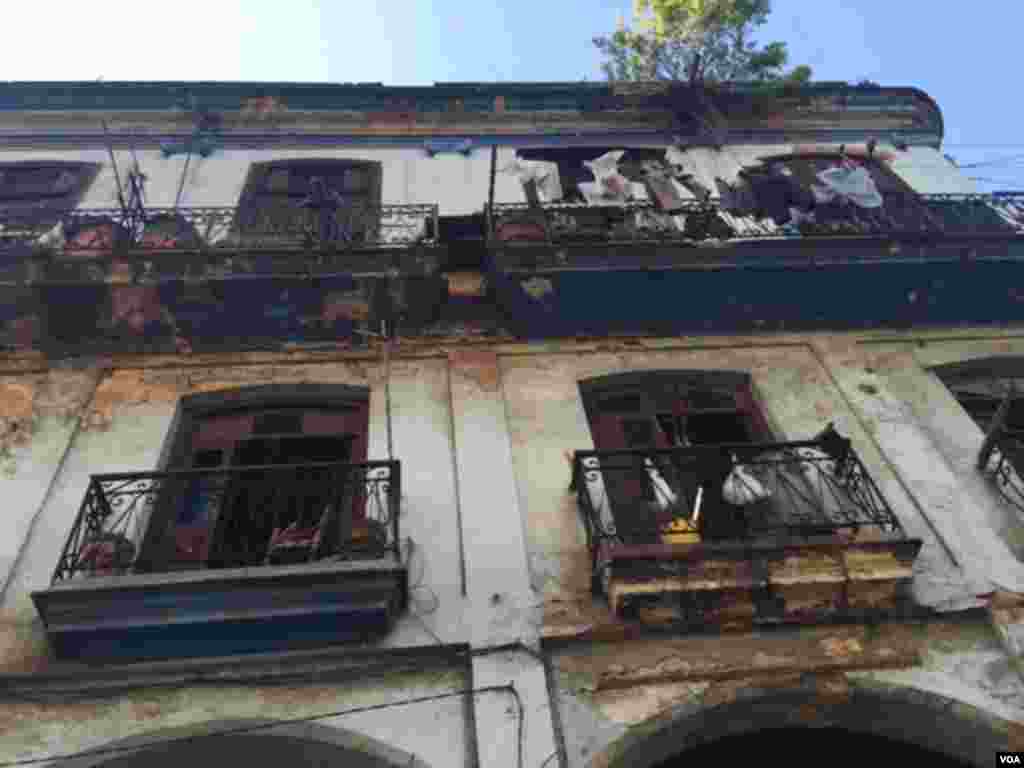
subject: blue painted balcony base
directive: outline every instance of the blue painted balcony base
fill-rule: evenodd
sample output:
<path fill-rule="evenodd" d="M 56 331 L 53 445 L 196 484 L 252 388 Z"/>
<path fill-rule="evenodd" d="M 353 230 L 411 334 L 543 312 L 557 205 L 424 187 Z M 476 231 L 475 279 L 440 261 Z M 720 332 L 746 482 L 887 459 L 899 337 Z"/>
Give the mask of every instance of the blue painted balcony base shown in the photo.
<path fill-rule="evenodd" d="M 762 331 L 828 330 L 1024 323 L 1024 260 L 1004 243 L 1000 250 L 1006 255 L 942 258 L 928 253 L 917 259 L 824 262 L 833 251 L 823 251 L 820 263 L 773 263 L 771 258 L 762 261 L 710 259 L 703 265 L 690 264 L 673 268 L 628 268 L 626 259 L 616 259 L 614 266 L 586 268 L 574 265 L 561 269 L 529 268 L 510 259 L 492 258 L 488 270 L 509 331 L 524 338 L 649 334 L 673 335 Z"/>
<path fill-rule="evenodd" d="M 98 663 L 271 652 L 317 647 L 372 638 L 388 632 L 405 605 L 406 569 L 395 557 L 385 559 L 308 565 L 107 577 L 69 581 L 32 594 L 56 657 Z"/>

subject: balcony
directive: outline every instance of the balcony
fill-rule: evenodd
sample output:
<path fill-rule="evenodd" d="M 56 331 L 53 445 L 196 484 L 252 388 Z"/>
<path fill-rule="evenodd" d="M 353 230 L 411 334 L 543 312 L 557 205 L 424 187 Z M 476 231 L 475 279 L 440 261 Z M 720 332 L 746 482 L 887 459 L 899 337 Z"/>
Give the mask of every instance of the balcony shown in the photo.
<path fill-rule="evenodd" d="M 91 660 L 210 656 L 314 646 L 376 636 L 388 630 L 405 603 L 406 570 L 399 549 L 400 464 L 396 461 L 357 464 L 304 464 L 93 476 L 48 588 L 32 594 L 56 655 Z"/>
<path fill-rule="evenodd" d="M 896 195 L 888 192 L 883 208 L 867 209 L 852 205 L 820 204 L 811 216 L 781 224 L 767 216 L 739 215 L 717 199 L 684 201 L 677 209 L 665 210 L 647 201 L 602 205 L 579 203 L 545 203 L 532 206 L 526 203 L 494 204 L 490 215 L 492 240 L 502 245 L 528 245 L 645 244 L 673 243 L 693 245 L 725 241 L 736 242 L 786 238 L 890 238 L 952 236 L 1012 237 L 1024 234 L 1024 195 Z"/>
<path fill-rule="evenodd" d="M 885 208 L 871 210 L 830 203 L 829 216 L 779 226 L 773 219 L 735 216 L 713 198 L 705 203 L 688 201 L 676 211 L 659 211 L 646 202 L 621 205 L 495 205 L 489 216 L 490 239 L 485 265 L 512 334 L 533 339 L 573 336 L 782 332 L 1024 323 L 1019 284 L 1024 263 L 1024 195 L 916 195 L 903 199 L 887 193 Z"/>
<path fill-rule="evenodd" d="M 591 555 L 592 591 L 607 598 L 612 613 L 619 618 L 671 624 L 812 622 L 838 615 L 882 614 L 906 607 L 905 591 L 921 541 L 907 538 L 898 521 L 847 440 L 830 428 L 812 441 L 767 444 L 707 445 L 651 451 L 576 451 L 572 480 Z"/>
<path fill-rule="evenodd" d="M 1020 512 L 1024 512 L 1024 481 L 1018 468 L 1024 468 L 1024 431 L 1002 427 L 995 430 L 986 441 L 979 459 L 979 468 L 988 475 L 1003 498 Z"/>
<path fill-rule="evenodd" d="M 121 254 L 142 256 L 157 252 L 185 253 L 232 250 L 248 252 L 283 251 L 362 250 L 405 248 L 417 244 L 432 244 L 437 230 L 438 209 L 436 205 L 385 205 L 314 209 L 297 206 L 253 211 L 238 207 L 202 207 L 148 208 L 142 211 L 115 209 L 79 209 L 33 215 L 0 209 L 0 246 L 40 248 L 68 258 Z"/>

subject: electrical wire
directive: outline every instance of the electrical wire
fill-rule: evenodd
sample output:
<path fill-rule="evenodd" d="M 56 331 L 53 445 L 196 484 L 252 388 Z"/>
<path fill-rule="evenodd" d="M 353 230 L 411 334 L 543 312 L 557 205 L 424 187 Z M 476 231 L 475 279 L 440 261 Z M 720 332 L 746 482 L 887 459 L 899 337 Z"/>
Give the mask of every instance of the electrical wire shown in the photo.
<path fill-rule="evenodd" d="M 999 158 L 961 165 L 957 165 L 959 169 L 968 169 L 991 165 L 996 165 L 1007 162 L 1016 161 L 1024 159 L 1024 155 L 1016 155 L 1012 156 Z"/>
<path fill-rule="evenodd" d="M 518 726 L 517 766 L 522 768 L 524 721 L 525 713 L 520 696 L 513 683 L 503 685 L 495 685 L 412 698 L 381 704 L 327 712 L 318 715 L 278 720 L 273 722 L 223 729 L 208 733 L 154 740 L 130 746 L 116 746 L 43 757 L 0 762 L 0 768 L 10 768 L 79 758 L 128 753 L 136 753 L 155 748 L 165 748 L 168 744 L 187 743 L 203 739 L 271 730 L 282 726 L 309 723 L 354 714 L 462 696 L 496 692 L 511 693 L 516 703 Z"/>

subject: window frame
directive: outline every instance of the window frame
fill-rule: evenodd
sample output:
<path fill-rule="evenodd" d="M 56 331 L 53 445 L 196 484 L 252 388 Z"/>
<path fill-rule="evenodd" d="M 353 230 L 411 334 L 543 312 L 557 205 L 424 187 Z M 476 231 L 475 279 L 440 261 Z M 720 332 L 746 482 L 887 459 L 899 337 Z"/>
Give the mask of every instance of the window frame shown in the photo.
<path fill-rule="evenodd" d="M 270 384 L 191 395 L 181 398 L 166 441 L 158 470 L 162 472 L 192 468 L 193 439 L 205 419 L 249 412 L 300 411 L 350 411 L 360 409 L 367 413 L 366 429 L 351 440 L 350 463 L 364 463 L 368 457 L 370 388 L 364 386 L 312 384 Z M 163 537 L 178 507 L 172 502 L 162 503 L 158 501 L 141 535 L 138 555 L 133 568 L 133 574 L 174 574 L 163 550 Z M 230 457 L 224 454 L 222 466 L 231 466 Z M 248 437 L 260 437 L 251 433 Z"/>
<path fill-rule="evenodd" d="M 270 189 L 270 179 L 275 172 L 288 171 L 289 181 L 294 174 L 304 177 L 307 183 L 315 177 L 330 178 L 339 177 L 353 170 L 361 170 L 369 174 L 366 193 L 351 193 L 327 183 L 327 189 L 340 195 L 348 203 L 348 211 L 360 211 L 366 224 L 361 230 L 363 240 L 369 243 L 379 239 L 382 220 L 383 165 L 381 161 L 364 159 L 322 157 L 281 159 L 251 163 L 237 204 L 236 225 L 241 235 L 250 234 L 261 239 L 280 239 L 294 241 L 302 231 L 302 227 L 295 227 L 290 232 L 292 221 L 308 227 L 310 220 L 297 205 L 306 194 L 276 193 Z M 278 223 L 271 223 L 269 230 L 260 219 L 268 217 L 263 211 L 276 212 L 285 223 L 284 232 L 276 231 Z M 294 220 L 281 214 L 284 201 L 295 208 Z M 294 173 L 308 168 L 308 173 Z"/>

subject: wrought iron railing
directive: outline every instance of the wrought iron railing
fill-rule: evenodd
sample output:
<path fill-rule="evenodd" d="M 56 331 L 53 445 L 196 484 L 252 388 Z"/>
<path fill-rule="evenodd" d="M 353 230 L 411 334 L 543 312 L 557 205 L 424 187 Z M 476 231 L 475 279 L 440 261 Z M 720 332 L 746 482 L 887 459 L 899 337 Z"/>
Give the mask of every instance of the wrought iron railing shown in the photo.
<path fill-rule="evenodd" d="M 706 201 L 688 200 L 668 212 L 647 201 L 602 205 L 579 203 L 548 203 L 532 206 L 527 203 L 496 203 L 489 212 L 491 239 L 500 242 L 540 243 L 700 241 L 806 237 L 951 236 L 1016 236 L 1024 234 L 1024 195 L 886 194 L 883 208 L 865 209 L 852 204 L 819 206 L 814 214 L 780 225 L 771 218 L 738 214 L 725 207 L 716 196 Z"/>
<path fill-rule="evenodd" d="M 853 536 L 868 528 L 884 534 L 903 534 L 900 523 L 847 440 L 830 429 L 814 440 L 787 443 L 705 445 L 658 450 L 575 451 L 572 483 L 596 568 L 599 552 L 607 545 L 652 545 L 746 541 L 768 538 L 802 539 L 826 536 Z"/>
<path fill-rule="evenodd" d="M 416 205 L 351 206 L 317 210 L 296 206 L 253 209 L 244 207 L 202 207 L 146 208 L 144 212 L 125 211 L 121 209 L 79 209 L 55 212 L 50 210 L 33 213 L 0 210 L 0 245 L 21 245 L 52 250 L 75 256 L 103 255 L 115 252 L 192 251 L 210 248 L 237 248 L 249 250 L 311 249 L 358 247 L 402 247 L 417 243 L 432 243 L 438 230 L 438 210 L 437 205 Z"/>
<path fill-rule="evenodd" d="M 1020 512 L 1024 513 L 1024 454 L 1024 431 L 1004 428 L 998 428 L 986 441 L 979 463 L 982 470 L 991 478 L 1002 497 Z"/>
<path fill-rule="evenodd" d="M 245 567 L 380 557 L 389 552 L 399 554 L 400 463 L 392 460 L 356 464 L 322 463 L 103 475 L 93 475 L 53 575 L 54 583 L 76 578 Z"/>

